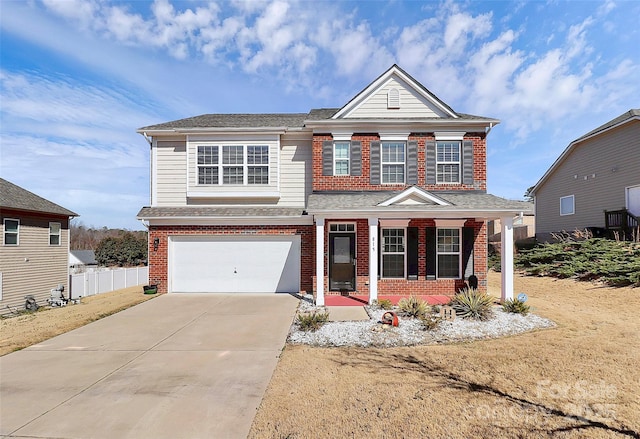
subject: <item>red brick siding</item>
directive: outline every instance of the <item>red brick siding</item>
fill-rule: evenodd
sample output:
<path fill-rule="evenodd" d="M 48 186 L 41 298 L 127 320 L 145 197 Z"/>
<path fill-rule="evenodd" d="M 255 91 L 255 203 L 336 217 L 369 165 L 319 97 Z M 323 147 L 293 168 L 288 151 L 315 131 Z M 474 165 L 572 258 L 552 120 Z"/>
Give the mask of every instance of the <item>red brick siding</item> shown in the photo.
<path fill-rule="evenodd" d="M 322 176 L 322 151 L 323 141 L 332 139 L 332 135 L 314 135 L 313 142 L 313 191 L 352 191 L 401 190 L 406 189 L 407 185 L 390 184 L 370 185 L 370 141 L 380 140 L 378 134 L 354 134 L 351 139 L 361 141 L 362 149 L 362 176 Z M 470 133 L 464 136 L 464 140 L 472 140 L 474 152 L 474 185 L 455 184 L 445 185 L 441 184 L 435 185 L 426 185 L 425 141 L 435 140 L 433 133 L 414 133 L 409 136 L 409 140 L 414 140 L 418 142 L 418 186 L 430 191 L 449 190 L 486 190 L 486 138 L 484 133 Z"/>
<path fill-rule="evenodd" d="M 297 234 L 301 235 L 301 264 L 300 285 L 301 291 L 312 291 L 312 277 L 315 272 L 315 243 L 314 239 L 315 231 L 315 226 L 232 226 L 150 226 L 149 231 L 149 284 L 158 284 L 158 292 L 167 293 L 168 267 L 168 237 L 179 235 L 293 235 Z M 157 237 L 159 240 L 158 250 L 154 250 L 153 243 Z"/>
<path fill-rule="evenodd" d="M 427 295 L 452 295 L 466 284 L 463 279 L 448 279 L 426 280 L 426 227 L 436 227 L 433 219 L 414 219 L 409 222 L 409 227 L 417 227 L 419 232 L 418 255 L 418 280 L 396 279 L 378 279 L 378 295 L 408 295 L 412 294 Z M 356 246 L 357 257 L 356 268 L 356 290 L 353 294 L 369 295 L 369 246 L 368 241 L 369 237 L 368 220 L 353 220 L 327 221 L 325 229 L 325 254 L 328 254 L 328 244 L 329 224 L 340 222 L 356 222 L 357 241 Z M 480 290 L 486 291 L 487 285 L 487 245 L 486 224 L 482 221 L 467 220 L 464 227 L 474 227 L 475 240 L 474 251 L 474 273 L 478 278 L 478 286 Z M 328 258 L 325 258 L 325 294 L 340 294 L 340 291 L 329 291 L 328 274 Z"/>

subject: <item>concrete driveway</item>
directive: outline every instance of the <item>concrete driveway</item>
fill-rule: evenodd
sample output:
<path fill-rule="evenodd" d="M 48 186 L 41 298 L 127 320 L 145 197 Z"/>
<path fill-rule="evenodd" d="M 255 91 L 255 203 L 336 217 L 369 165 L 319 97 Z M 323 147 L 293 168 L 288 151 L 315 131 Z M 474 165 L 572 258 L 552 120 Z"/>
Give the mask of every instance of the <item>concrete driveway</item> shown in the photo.
<path fill-rule="evenodd" d="M 0 434 L 8 437 L 55 438 L 246 438 L 255 414 L 277 363 L 298 303 L 297 299 L 287 294 L 260 295 L 252 294 L 164 295 L 45 342 L 0 358 Z"/>

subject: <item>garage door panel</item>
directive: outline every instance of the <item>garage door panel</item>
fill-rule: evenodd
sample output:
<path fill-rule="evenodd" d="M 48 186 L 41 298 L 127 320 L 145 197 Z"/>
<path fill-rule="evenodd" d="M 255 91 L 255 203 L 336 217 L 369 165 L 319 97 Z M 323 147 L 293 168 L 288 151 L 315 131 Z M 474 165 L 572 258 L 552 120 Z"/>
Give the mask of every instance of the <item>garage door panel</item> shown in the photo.
<path fill-rule="evenodd" d="M 300 253 L 300 236 L 244 237 L 173 237 L 170 260 L 172 292 L 295 292 L 299 291 Z"/>

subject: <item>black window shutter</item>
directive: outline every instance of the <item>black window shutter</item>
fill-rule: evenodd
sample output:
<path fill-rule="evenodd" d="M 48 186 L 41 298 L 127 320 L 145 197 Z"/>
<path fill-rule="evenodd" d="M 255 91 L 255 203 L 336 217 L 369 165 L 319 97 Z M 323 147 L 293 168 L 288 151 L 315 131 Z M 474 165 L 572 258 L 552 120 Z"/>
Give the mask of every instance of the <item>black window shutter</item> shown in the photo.
<path fill-rule="evenodd" d="M 322 176 L 329 176 L 333 175 L 333 141 L 329 140 L 324 140 L 322 148 Z"/>
<path fill-rule="evenodd" d="M 350 175 L 355 176 L 362 176 L 362 160 L 361 145 L 361 141 L 351 141 L 350 151 L 351 165 Z"/>
<path fill-rule="evenodd" d="M 409 141 L 407 144 L 407 184 L 412 185 L 416 185 L 418 182 L 417 168 L 418 160 L 417 155 L 418 145 L 417 141 Z"/>
<path fill-rule="evenodd" d="M 381 150 L 381 141 L 370 141 L 370 184 L 375 185 L 381 185 L 381 156 L 380 158 Z"/>
<path fill-rule="evenodd" d="M 418 229 L 417 227 L 408 227 L 407 230 L 407 279 L 412 280 L 418 280 L 418 246 L 419 242 Z"/>
<path fill-rule="evenodd" d="M 462 183 L 465 184 L 471 185 L 474 183 L 473 174 L 473 142 L 469 140 L 464 140 L 462 144 L 462 164 L 463 170 Z"/>
<path fill-rule="evenodd" d="M 425 162 L 426 170 L 426 184 L 431 185 L 436 185 L 436 141 L 426 141 L 426 152 L 425 156 L 426 164 Z"/>
<path fill-rule="evenodd" d="M 436 279 L 436 246 L 437 242 L 436 227 L 426 227 L 426 258 L 427 280 L 432 280 Z"/>
<path fill-rule="evenodd" d="M 462 232 L 463 263 L 464 277 L 466 280 L 470 276 L 474 274 L 474 247 L 475 235 L 473 227 L 463 227 Z"/>

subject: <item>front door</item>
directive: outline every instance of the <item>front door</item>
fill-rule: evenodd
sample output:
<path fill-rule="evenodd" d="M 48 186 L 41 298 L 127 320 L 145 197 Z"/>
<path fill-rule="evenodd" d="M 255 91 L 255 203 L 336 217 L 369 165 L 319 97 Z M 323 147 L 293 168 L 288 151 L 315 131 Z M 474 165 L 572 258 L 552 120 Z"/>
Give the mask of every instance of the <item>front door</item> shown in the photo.
<path fill-rule="evenodd" d="M 356 269 L 355 246 L 355 233 L 330 233 L 329 242 L 329 286 L 331 290 L 340 290 L 355 291 L 355 273 Z"/>

